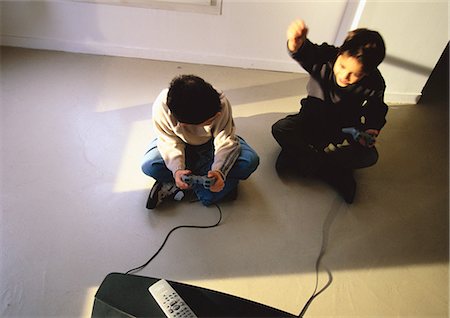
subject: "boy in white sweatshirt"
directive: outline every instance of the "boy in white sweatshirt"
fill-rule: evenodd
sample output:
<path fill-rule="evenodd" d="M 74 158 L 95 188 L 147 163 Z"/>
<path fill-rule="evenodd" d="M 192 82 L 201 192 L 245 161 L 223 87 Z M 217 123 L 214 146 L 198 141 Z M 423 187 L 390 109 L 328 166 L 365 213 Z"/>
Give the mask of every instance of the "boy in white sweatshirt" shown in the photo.
<path fill-rule="evenodd" d="M 152 119 L 157 137 L 151 144 L 144 158 L 142 165 L 143 172 L 157 180 L 151 190 L 147 204 L 147 208 L 152 209 L 162 202 L 163 198 L 170 197 L 180 199 L 184 196 L 182 191 L 192 188 L 200 201 L 206 206 L 219 201 L 227 196 L 236 197 L 239 180 L 247 179 L 256 169 L 259 164 L 259 158 L 255 151 L 241 138 L 235 134 L 235 127 L 232 115 L 231 105 L 223 93 L 219 92 L 201 78 L 193 75 L 179 75 L 172 80 L 168 89 L 164 89 L 159 95 L 153 105 Z M 183 175 L 207 176 L 215 180 L 209 189 L 200 184 L 195 184 L 191 186 L 182 180 Z"/>

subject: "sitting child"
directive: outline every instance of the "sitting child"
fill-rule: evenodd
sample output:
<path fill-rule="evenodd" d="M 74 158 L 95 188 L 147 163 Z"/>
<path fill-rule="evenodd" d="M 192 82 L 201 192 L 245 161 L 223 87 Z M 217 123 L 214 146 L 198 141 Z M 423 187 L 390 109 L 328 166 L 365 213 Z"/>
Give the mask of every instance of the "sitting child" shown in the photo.
<path fill-rule="evenodd" d="M 168 89 L 164 89 L 159 95 L 153 105 L 152 118 L 157 138 L 151 143 L 142 163 L 143 172 L 157 180 L 151 190 L 146 208 L 153 209 L 166 198 L 182 199 L 185 190 L 192 188 L 200 201 L 206 206 L 217 202 L 225 198 L 236 199 L 239 180 L 247 179 L 256 169 L 259 164 L 259 158 L 255 151 L 241 138 L 235 134 L 235 127 L 232 115 L 231 105 L 223 93 L 219 92 L 201 78 L 193 75 L 182 75 L 174 78 Z M 183 181 L 183 176 L 190 175 L 205 176 L 215 179 L 213 183 L 208 189 L 201 184 L 190 185 Z"/>
<path fill-rule="evenodd" d="M 279 173 L 296 173 L 302 176 L 317 176 L 336 188 L 348 204 L 352 203 L 355 197 L 356 185 L 353 175 L 353 169 L 368 167 L 375 164 L 378 159 L 378 152 L 374 146 L 375 140 L 386 122 L 385 118 L 388 108 L 384 101 L 385 81 L 377 68 L 385 56 L 385 47 L 383 39 L 378 32 L 366 29 L 359 29 L 349 32 L 342 46 L 338 48 L 325 43 L 318 45 L 309 41 L 307 37 L 308 29 L 303 20 L 297 20 L 290 25 L 287 32 L 289 54 L 311 75 L 307 86 L 308 96 L 301 100 L 301 108 L 299 112 L 277 121 L 272 127 L 272 134 L 282 148 L 275 167 Z M 371 137 L 371 142 L 367 143 L 365 138 L 353 139 L 351 135 L 344 133 L 342 128 L 355 128 L 363 133 Z"/>

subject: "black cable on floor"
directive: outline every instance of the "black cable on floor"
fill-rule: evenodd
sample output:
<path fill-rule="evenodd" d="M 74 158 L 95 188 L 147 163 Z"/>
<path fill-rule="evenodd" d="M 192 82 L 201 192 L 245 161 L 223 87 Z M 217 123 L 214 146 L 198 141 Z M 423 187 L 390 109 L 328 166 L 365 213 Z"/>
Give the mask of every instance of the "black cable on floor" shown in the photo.
<path fill-rule="evenodd" d="M 306 312 L 313 300 L 329 287 L 333 281 L 333 277 L 331 271 L 325 267 L 325 269 L 328 275 L 328 280 L 326 284 L 317 292 L 319 281 L 318 283 L 319 275 L 319 270 L 322 258 L 325 254 L 328 241 L 328 236 L 331 225 L 339 210 L 339 208 L 342 202 L 340 198 L 336 198 L 328 214 L 323 226 L 322 231 L 322 243 L 320 252 L 315 264 L 316 278 L 315 288 L 312 294 L 304 306 L 298 317 L 303 318 Z"/>
<path fill-rule="evenodd" d="M 168 240 L 169 236 L 175 231 L 182 228 L 189 228 L 202 229 L 211 228 L 215 227 L 219 225 L 222 219 L 222 212 L 220 207 L 218 204 L 214 204 L 218 210 L 219 212 L 219 220 L 215 223 L 216 224 L 203 226 L 199 225 L 181 225 L 174 228 L 169 231 L 160 247 L 156 252 L 147 262 L 142 265 L 135 268 L 131 269 L 124 274 L 130 274 L 130 273 L 139 271 L 146 267 L 161 251 L 165 245 Z"/>

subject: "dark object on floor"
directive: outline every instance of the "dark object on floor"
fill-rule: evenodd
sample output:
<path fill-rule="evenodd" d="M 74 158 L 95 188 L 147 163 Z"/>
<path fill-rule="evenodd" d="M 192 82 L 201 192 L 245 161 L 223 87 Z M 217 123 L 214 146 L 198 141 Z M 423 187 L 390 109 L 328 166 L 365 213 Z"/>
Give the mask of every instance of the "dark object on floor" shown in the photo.
<path fill-rule="evenodd" d="M 114 273 L 109 273 L 100 286 L 96 294 L 92 313 L 92 317 L 118 317 L 122 318 L 139 317 L 166 317 L 148 290 L 150 286 L 160 279 L 128 274 Z M 274 308 L 238 297 L 203 288 L 171 281 L 168 281 L 172 287 L 181 297 L 198 317 L 297 317 L 290 314 Z"/>

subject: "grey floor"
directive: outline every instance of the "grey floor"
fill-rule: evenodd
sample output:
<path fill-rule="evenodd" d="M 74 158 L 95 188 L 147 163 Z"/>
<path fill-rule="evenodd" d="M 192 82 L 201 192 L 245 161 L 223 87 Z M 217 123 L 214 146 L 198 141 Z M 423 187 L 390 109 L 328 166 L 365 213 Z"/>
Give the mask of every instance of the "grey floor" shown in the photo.
<path fill-rule="evenodd" d="M 143 263 L 157 250 L 170 229 L 181 224 L 203 225 L 214 224 L 220 215 L 215 207 L 206 208 L 197 203 L 168 203 L 153 211 L 145 210 L 145 201 L 153 181 L 140 173 L 140 161 L 147 144 L 152 139 L 151 114 L 152 102 L 174 75 L 190 72 L 203 77 L 226 93 L 233 106 L 237 131 L 260 155 L 261 163 L 257 171 L 239 186 L 239 200 L 221 204 L 223 219 L 219 227 L 208 229 L 183 229 L 174 233 L 159 256 L 138 275 L 169 279 L 214 289 L 260 302 L 295 314 L 299 313 L 315 286 L 315 263 L 322 246 L 325 250 L 318 283 L 323 286 L 327 280 L 326 267 L 332 272 L 333 282 L 310 306 L 306 317 L 448 317 L 448 105 L 390 105 L 387 124 L 379 139 L 380 160 L 376 166 L 356 172 L 358 190 L 354 204 L 348 205 L 328 186 L 315 180 L 280 180 L 274 170 L 274 162 L 279 149 L 270 132 L 271 125 L 278 119 L 298 110 L 298 101 L 305 93 L 306 75 L 185 64 L 11 48 L 3 48 L 1 58 L 1 229 L 0 315 L 4 317 L 89 317 L 95 291 L 109 272 L 124 272 Z"/>

